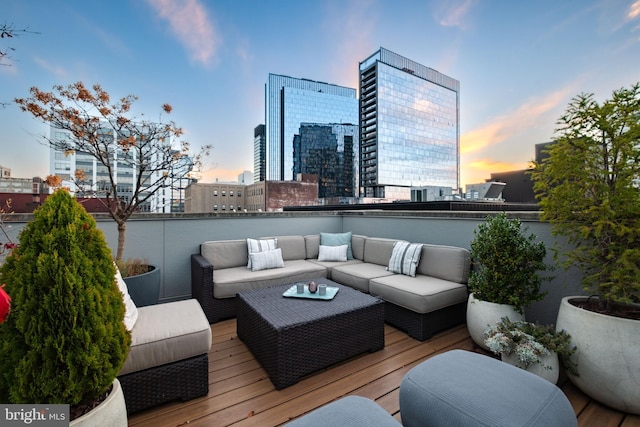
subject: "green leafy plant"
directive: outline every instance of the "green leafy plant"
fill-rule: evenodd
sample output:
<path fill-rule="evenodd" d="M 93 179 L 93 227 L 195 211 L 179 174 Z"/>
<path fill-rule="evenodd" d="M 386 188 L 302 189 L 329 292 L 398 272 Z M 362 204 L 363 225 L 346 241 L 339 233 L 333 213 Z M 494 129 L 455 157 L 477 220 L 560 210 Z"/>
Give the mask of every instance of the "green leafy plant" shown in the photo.
<path fill-rule="evenodd" d="M 115 281 L 115 269 L 110 250 L 103 235 L 92 216 L 64 190 L 58 190 L 35 212 L 33 220 L 27 224 L 20 234 L 20 245 L 13 250 L 0 270 L 0 277 L 12 299 L 12 311 L 0 328 L 0 401 L 15 403 L 65 403 L 74 406 L 89 405 L 101 396 L 105 395 L 124 363 L 132 339 L 123 322 L 125 309 L 122 296 Z"/>
<path fill-rule="evenodd" d="M 484 331 L 485 344 L 495 354 L 516 354 L 520 363 L 525 368 L 535 363 L 543 364 L 543 358 L 553 352 L 557 353 L 561 364 L 573 375 L 578 377 L 577 365 L 569 359 L 576 349 L 571 343 L 571 336 L 565 331 L 555 331 L 552 325 L 542 325 L 520 321 L 511 321 L 507 316 L 499 322 Z M 544 368 L 549 369 L 549 365 Z"/>
<path fill-rule="evenodd" d="M 618 304 L 640 303 L 640 156 L 640 82 L 629 87 L 614 91 L 611 98 L 601 103 L 596 101 L 593 94 L 582 94 L 572 99 L 563 115 L 558 121 L 557 138 L 547 151 L 549 157 L 534 166 L 531 175 L 542 212 L 541 218 L 552 223 L 552 234 L 567 238 L 568 246 L 558 247 L 557 258 L 564 267 L 579 267 L 583 273 L 582 285 L 586 293 L 599 295 L 604 310 L 611 314 Z"/>
<path fill-rule="evenodd" d="M 505 213 L 501 213 L 493 217 L 488 217 L 474 232 L 474 238 L 470 244 L 473 268 L 470 274 L 468 285 L 475 298 L 492 303 L 513 305 L 518 312 L 523 313 L 524 308 L 533 302 L 541 300 L 547 293 L 541 291 L 541 282 L 549 278 L 543 278 L 539 272 L 551 269 L 544 261 L 546 254 L 546 247 L 543 241 L 537 241 L 534 234 L 526 235 L 527 227 L 523 227 L 519 219 L 508 219 Z"/>

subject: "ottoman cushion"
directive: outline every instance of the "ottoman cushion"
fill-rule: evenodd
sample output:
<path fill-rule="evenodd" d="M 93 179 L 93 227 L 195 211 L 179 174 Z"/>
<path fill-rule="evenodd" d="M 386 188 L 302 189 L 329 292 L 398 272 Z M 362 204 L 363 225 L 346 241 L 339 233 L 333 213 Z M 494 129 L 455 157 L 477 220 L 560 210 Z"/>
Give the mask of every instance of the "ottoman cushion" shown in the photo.
<path fill-rule="evenodd" d="M 374 426 L 381 427 L 401 427 L 401 425 L 390 415 L 372 400 L 358 396 L 348 396 L 321 407 L 285 425 L 289 427 L 370 427 Z"/>
<path fill-rule="evenodd" d="M 142 307 L 138 308 L 139 314 L 138 319 L 132 331 L 132 341 L 129 353 L 124 365 L 118 375 L 122 375 L 208 353 L 212 342 L 210 325 L 200 305 L 196 299 L 185 300 Z"/>
<path fill-rule="evenodd" d="M 410 370 L 402 381 L 400 389 L 400 407 L 402 422 L 405 427 L 420 426 L 516 426 L 577 426 L 577 420 L 571 404 L 559 388 L 547 381 L 533 374 L 490 357 L 462 350 L 454 350 L 433 357 Z"/>

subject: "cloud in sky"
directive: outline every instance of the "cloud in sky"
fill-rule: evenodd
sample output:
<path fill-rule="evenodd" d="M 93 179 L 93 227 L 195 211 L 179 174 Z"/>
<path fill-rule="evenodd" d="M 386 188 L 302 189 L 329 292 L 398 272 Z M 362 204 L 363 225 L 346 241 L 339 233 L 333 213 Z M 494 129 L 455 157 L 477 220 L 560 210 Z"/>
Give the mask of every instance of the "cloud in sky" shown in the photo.
<path fill-rule="evenodd" d="M 67 70 L 59 66 L 55 66 L 38 56 L 33 55 L 32 58 L 35 63 L 39 65 L 43 69 L 59 78 L 64 78 L 68 75 Z"/>
<path fill-rule="evenodd" d="M 204 65 L 208 65 L 216 53 L 221 43 L 220 38 L 212 24 L 210 23 L 206 9 L 198 0 L 148 0 L 148 2 L 161 18 L 167 21 L 173 33 L 187 50 L 191 59 Z"/>
<path fill-rule="evenodd" d="M 521 134 L 545 120 L 545 114 L 566 103 L 567 99 L 573 92 L 575 82 L 558 90 L 539 97 L 530 98 L 512 112 L 501 115 L 492 119 L 483 125 L 466 133 L 461 136 L 461 153 L 468 154 L 497 144 Z"/>
<path fill-rule="evenodd" d="M 455 1 L 443 1 L 434 13 L 434 18 L 441 26 L 450 27 L 458 27 L 464 30 L 468 25 L 467 18 L 472 7 L 476 2 L 476 0 L 459 0 Z"/>
<path fill-rule="evenodd" d="M 376 31 L 378 20 L 377 8 L 375 3 L 371 1 L 362 1 L 350 3 L 329 3 L 325 12 L 323 29 L 325 29 L 326 37 L 336 41 L 332 45 L 336 47 L 336 60 L 332 62 L 331 70 L 332 80 L 344 86 L 358 88 L 358 82 L 357 62 L 354 66 L 354 60 L 361 61 L 376 51 L 380 46 L 372 47 L 371 43 Z"/>

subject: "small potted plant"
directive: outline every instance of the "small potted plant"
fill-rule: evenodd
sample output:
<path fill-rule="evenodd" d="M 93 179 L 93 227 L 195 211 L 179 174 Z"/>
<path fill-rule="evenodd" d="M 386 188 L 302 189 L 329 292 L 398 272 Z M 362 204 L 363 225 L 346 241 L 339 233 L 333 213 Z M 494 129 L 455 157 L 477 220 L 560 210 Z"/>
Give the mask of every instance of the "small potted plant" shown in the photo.
<path fill-rule="evenodd" d="M 542 281 L 548 279 L 539 273 L 551 268 L 544 262 L 547 253 L 545 243 L 537 239 L 536 234 L 527 234 L 528 227 L 524 227 L 519 219 L 509 219 L 505 212 L 488 218 L 474 230 L 474 238 L 470 245 L 470 250 L 473 266 L 469 276 L 468 286 L 471 291 L 467 308 L 467 324 L 471 338 L 478 345 L 486 350 L 483 337 L 483 330 L 505 317 L 517 320 L 524 320 L 524 308 L 534 302 L 542 300 L 547 293 L 541 291 Z"/>
<path fill-rule="evenodd" d="M 485 345 L 495 354 L 500 355 L 503 361 L 534 373 L 555 384 L 559 374 L 559 364 L 563 365 L 572 375 L 577 375 L 577 366 L 570 360 L 570 356 L 576 351 L 575 347 L 571 345 L 571 336 L 564 331 L 555 331 L 553 327 L 521 321 L 513 321 L 506 317 L 484 331 Z"/>

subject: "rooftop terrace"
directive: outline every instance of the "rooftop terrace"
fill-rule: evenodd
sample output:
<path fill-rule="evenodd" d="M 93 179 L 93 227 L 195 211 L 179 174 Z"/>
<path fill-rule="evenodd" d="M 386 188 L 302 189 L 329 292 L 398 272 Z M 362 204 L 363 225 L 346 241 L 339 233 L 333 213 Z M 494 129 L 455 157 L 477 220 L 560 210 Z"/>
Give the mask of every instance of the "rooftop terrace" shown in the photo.
<path fill-rule="evenodd" d="M 399 420 L 398 388 L 403 377 L 410 368 L 436 354 L 456 348 L 476 351 L 464 324 L 421 343 L 389 325 L 385 326 L 385 349 L 374 353 L 361 355 L 318 374 L 312 375 L 293 386 L 277 392 L 264 371 L 236 334 L 234 319 L 211 325 L 213 344 L 209 357 L 209 395 L 185 403 L 175 402 L 133 415 L 129 419 L 129 425 L 169 426 L 180 425 L 234 426 L 253 425 L 263 426 L 280 425 L 313 409 L 345 395 L 354 394 L 371 398 Z M 492 212 L 473 211 L 369 211 L 356 211 L 200 214 L 143 214 L 135 216 L 127 223 L 127 239 L 125 257 L 145 258 L 162 269 L 161 301 L 169 301 L 190 298 L 191 292 L 190 254 L 199 252 L 199 246 L 202 241 L 285 235 L 351 231 L 355 234 L 402 239 L 417 242 L 458 246 L 468 248 L 475 228 Z M 587 398 L 562 376 L 560 385 L 573 406 L 581 426 L 640 426 L 640 417 L 617 412 Z M 549 293 L 544 300 L 529 307 L 526 312 L 527 320 L 555 324 L 560 299 L 564 296 L 582 294 L 579 271 L 555 270 L 553 279 L 543 285 Z M 510 217 L 517 217 L 550 248 L 561 243 L 551 235 L 549 225 L 540 222 L 537 211 L 509 212 Z M 116 247 L 117 231 L 115 223 L 106 216 L 95 215 L 112 249 Z M 12 237 L 16 237 L 31 215 L 13 215 L 10 220 Z M 553 262 L 551 252 L 547 262 Z"/>

